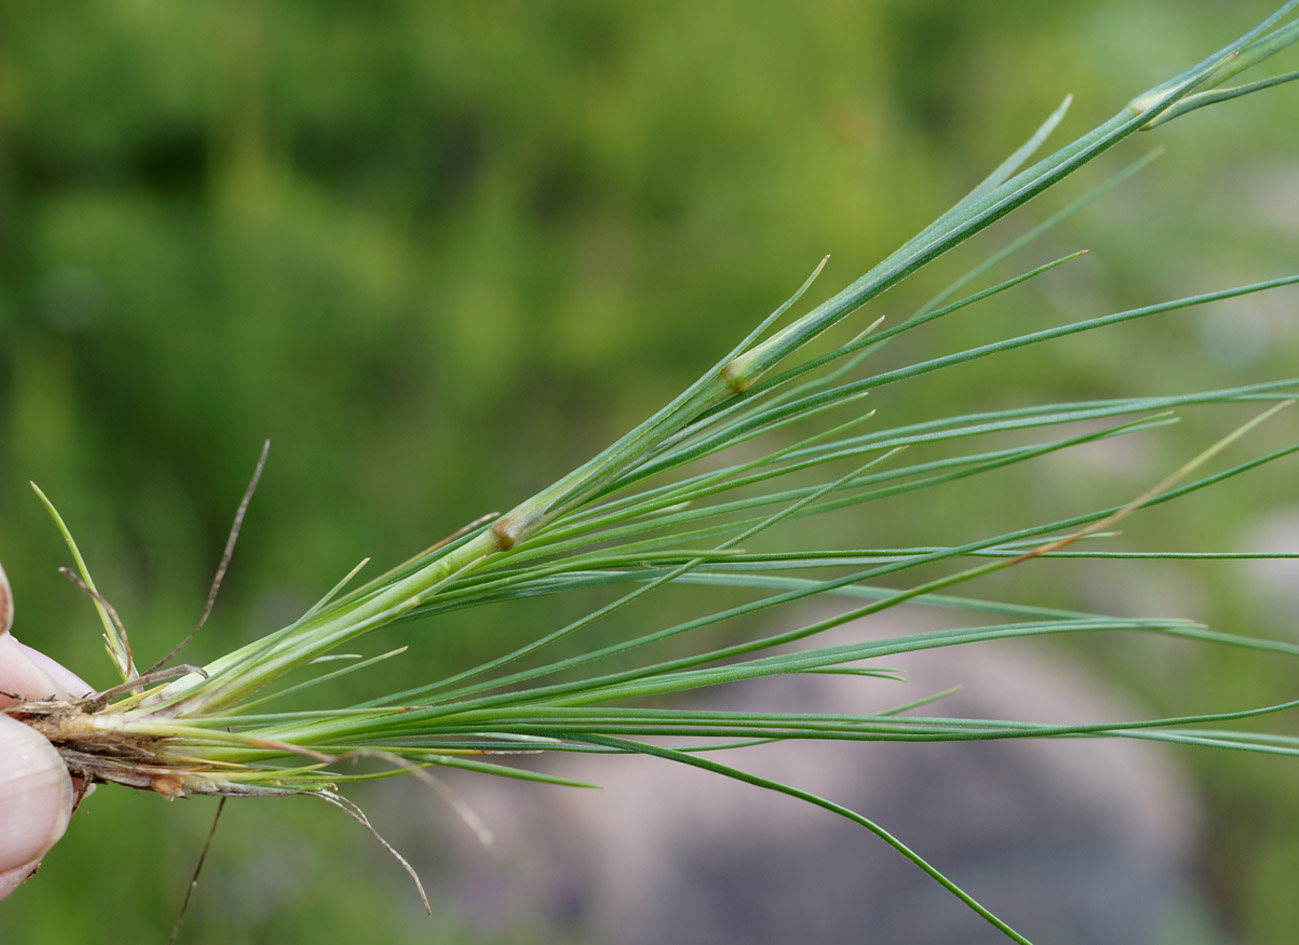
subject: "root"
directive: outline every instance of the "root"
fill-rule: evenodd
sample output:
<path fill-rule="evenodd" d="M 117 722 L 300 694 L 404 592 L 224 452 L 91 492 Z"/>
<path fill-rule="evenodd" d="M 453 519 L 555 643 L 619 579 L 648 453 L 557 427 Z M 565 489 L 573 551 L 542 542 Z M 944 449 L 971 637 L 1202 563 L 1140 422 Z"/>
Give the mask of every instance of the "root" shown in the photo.
<path fill-rule="evenodd" d="M 178 915 L 166 945 L 173 945 L 176 941 L 185 918 L 193 895 L 210 849 L 226 803 L 224 796 L 219 803 L 201 853 L 199 857 L 184 896 Z"/>
<path fill-rule="evenodd" d="M 415 885 L 423 905 L 430 918 L 432 915 L 431 905 L 419 876 L 411 865 L 385 838 L 380 835 L 370 822 L 361 808 L 354 802 L 342 795 L 330 790 L 320 790 L 311 792 L 297 792 L 315 796 L 342 810 L 369 832 L 405 870 Z"/>

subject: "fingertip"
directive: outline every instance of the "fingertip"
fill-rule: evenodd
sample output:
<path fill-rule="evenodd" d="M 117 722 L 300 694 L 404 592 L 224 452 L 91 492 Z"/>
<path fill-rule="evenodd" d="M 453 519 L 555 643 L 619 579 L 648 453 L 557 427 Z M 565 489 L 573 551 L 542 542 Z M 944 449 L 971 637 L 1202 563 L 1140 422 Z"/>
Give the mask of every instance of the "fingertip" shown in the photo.
<path fill-rule="evenodd" d="M 14 609 L 11 591 L 7 576 L 1 564 L 0 566 L 0 635 L 6 632 L 12 627 Z"/>
<path fill-rule="evenodd" d="M 37 700 L 83 696 L 93 690 L 73 673 L 43 654 L 24 645 L 10 634 L 0 634 L 0 692 L 10 693 Z M 0 706 L 9 704 L 12 699 L 0 695 Z"/>
<path fill-rule="evenodd" d="M 5 898 L 25 882 L 36 870 L 41 863 L 38 859 L 17 868 L 0 873 L 0 901 Z"/>
<path fill-rule="evenodd" d="M 0 896 L 5 895 L 9 871 L 28 870 L 62 837 L 70 819 L 74 796 L 71 779 L 59 754 L 45 737 L 24 723 L 0 714 Z M 27 874 L 22 872 L 14 886 Z"/>
<path fill-rule="evenodd" d="M 60 697 L 82 698 L 93 693 L 94 689 L 76 674 L 42 652 L 15 640 L 17 648 L 27 656 L 28 660 L 52 680 L 56 687 L 53 694 Z"/>

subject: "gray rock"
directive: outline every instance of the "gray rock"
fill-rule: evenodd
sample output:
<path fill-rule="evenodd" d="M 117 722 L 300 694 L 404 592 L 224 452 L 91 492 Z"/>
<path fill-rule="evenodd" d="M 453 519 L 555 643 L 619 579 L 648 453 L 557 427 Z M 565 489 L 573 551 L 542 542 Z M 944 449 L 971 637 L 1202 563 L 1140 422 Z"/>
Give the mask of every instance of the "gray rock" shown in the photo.
<path fill-rule="evenodd" d="M 711 774 L 649 758 L 562 756 L 546 760 L 547 769 L 604 785 L 600 792 L 459 777 L 450 780 L 497 835 L 495 851 L 485 850 L 441 807 L 438 846 L 416 864 L 448 898 L 443 907 L 488 937 L 543 927 L 542 940 L 627 945 L 778 945 L 1002 943 L 1007 940 L 879 839 L 822 809 Z M 1168 752 L 1148 743 L 1107 739 L 914 744 L 782 743 L 727 753 L 724 762 L 813 791 L 860 812 L 888 829 L 1035 942 L 1052 945 L 1217 941 L 1199 912 L 1187 867 L 1196 841 L 1198 811 L 1189 783 Z M 908 684 L 849 677 L 803 676 L 721 688 L 706 697 L 709 707 L 869 713 L 959 684 L 963 688 L 924 713 L 1066 722 L 1144 717 L 1084 668 L 1044 643 L 999 643 L 944 649 L 886 661 L 907 671 Z"/>

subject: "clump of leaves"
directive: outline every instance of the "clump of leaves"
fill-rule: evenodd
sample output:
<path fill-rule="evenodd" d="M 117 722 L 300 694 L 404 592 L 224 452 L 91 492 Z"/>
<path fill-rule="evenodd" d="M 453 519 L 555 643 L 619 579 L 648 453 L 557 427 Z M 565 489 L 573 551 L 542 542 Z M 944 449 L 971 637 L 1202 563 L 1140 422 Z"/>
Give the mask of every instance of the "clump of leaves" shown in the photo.
<path fill-rule="evenodd" d="M 1106 535 L 1111 525 L 1145 506 L 1170 502 L 1299 450 L 1293 445 L 1211 473 L 1203 466 L 1299 394 L 1299 379 L 1286 379 L 1221 390 L 1020 407 L 893 426 L 864 405 L 872 390 L 1021 347 L 1295 284 L 1295 274 L 1087 319 L 900 366 L 874 368 L 888 341 L 1066 265 L 1077 252 L 965 296 L 964 288 L 1084 202 L 1139 168 L 1140 161 L 997 253 L 896 325 L 876 317 L 849 341 L 827 344 L 827 332 L 908 277 L 1141 129 L 1299 77 L 1296 71 L 1230 87 L 1224 83 L 1299 40 L 1292 1 L 1251 31 L 1133 100 L 1111 119 L 1047 157 L 1027 163 L 1066 114 L 1068 100 L 977 188 L 876 267 L 807 313 L 785 321 L 825 265 L 674 400 L 601 453 L 504 514 L 487 516 L 369 582 L 353 587 L 360 564 L 294 623 L 204 665 L 137 667 L 126 633 L 95 585 L 56 512 L 104 626 L 107 648 L 122 683 L 82 699 L 19 703 L 4 710 L 46 734 L 78 777 L 150 790 L 171 798 L 191 794 L 239 797 L 314 795 L 365 818 L 339 791 L 350 780 L 441 765 L 536 781 L 576 783 L 506 763 L 515 751 L 639 753 L 698 767 L 820 805 L 874 832 L 1016 942 L 1024 938 L 869 818 L 788 785 L 759 778 L 714 759 L 716 749 L 787 739 L 924 741 L 1108 735 L 1285 754 L 1299 754 L 1299 740 L 1208 728 L 1220 722 L 1275 712 L 1299 703 L 1199 717 L 1099 725 L 1049 725 L 910 714 L 936 696 L 880 714 L 835 716 L 647 707 L 645 699 L 778 674 L 820 672 L 890 676 L 869 662 L 903 652 L 1013 637 L 1128 631 L 1296 655 L 1296 647 L 1215 632 L 1187 620 L 1122 618 L 956 596 L 954 587 Z M 1263 403 L 1267 409 L 1140 496 L 1122 505 L 944 547 L 749 550 L 756 537 L 791 519 L 859 511 L 862 505 L 948 485 L 1097 441 L 1134 435 L 1173 422 L 1175 409 L 1223 403 Z M 335 654 L 338 647 L 380 627 L 508 600 L 594 588 L 614 591 L 612 599 L 573 621 L 480 665 L 415 688 L 321 711 L 274 711 L 269 702 L 395 656 L 400 650 L 366 658 Z M 672 583 L 746 589 L 748 601 L 562 659 L 536 653 Z M 907 602 L 921 602 L 978 613 L 978 625 L 832 646 L 784 646 Z M 728 645 L 704 644 L 655 659 L 651 645 L 821 596 L 847 602 L 836 615 Z M 902 590 L 880 582 L 924 565 L 946 571 Z M 343 770 L 339 761 L 362 755 L 391 763 L 379 774 Z M 999 433 L 1040 431 L 1028 446 L 988 446 Z M 942 443 L 955 449 L 937 458 L 925 448 Z"/>

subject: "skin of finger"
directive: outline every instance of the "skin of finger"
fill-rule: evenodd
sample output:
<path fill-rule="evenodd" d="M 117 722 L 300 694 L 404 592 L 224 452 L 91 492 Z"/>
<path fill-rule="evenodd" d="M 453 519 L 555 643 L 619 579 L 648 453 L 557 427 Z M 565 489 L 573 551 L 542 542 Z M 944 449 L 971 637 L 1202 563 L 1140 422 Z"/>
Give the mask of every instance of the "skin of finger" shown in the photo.
<path fill-rule="evenodd" d="M 12 693 L 26 698 L 71 697 L 82 697 L 95 691 L 84 680 L 44 654 L 23 644 L 8 634 L 0 634 L 0 693 Z M 73 778 L 77 803 L 94 790 L 94 786 L 86 786 L 81 779 Z M 12 704 L 14 700 L 6 695 L 0 694 L 0 708 Z"/>
<path fill-rule="evenodd" d="M 70 697 L 79 698 L 90 694 L 95 690 L 73 672 L 40 651 L 15 640 L 18 650 L 37 668 L 47 676 L 55 685 L 55 694 L 60 697 Z M 30 697 L 32 693 L 24 693 Z M 10 634 L 9 639 L 15 639 Z M 4 657 L 0 657 L 2 663 Z"/>
<path fill-rule="evenodd" d="M 40 864 L 40 860 L 35 860 L 18 868 L 0 873 L 0 900 L 4 899 L 21 885 L 37 868 Z"/>
<path fill-rule="evenodd" d="M 54 697 L 82 696 L 93 690 L 80 678 L 43 654 L 21 644 L 8 633 L 13 623 L 14 607 L 12 591 L 5 571 L 0 564 L 0 690 L 33 699 L 43 699 Z M 0 695 L 0 706 L 11 704 L 13 700 Z"/>
<path fill-rule="evenodd" d="M 0 715 L 0 899 L 4 899 L 26 880 L 39 865 L 41 856 L 64 834 L 74 806 L 74 795 L 84 791 L 84 786 L 70 778 L 56 751 L 43 737 L 19 721 Z M 0 692 L 36 699 L 87 695 L 92 689 L 83 680 L 40 652 L 20 643 L 8 633 L 13 621 L 13 597 L 5 573 L 0 566 Z M 0 695 L 0 708 L 15 701 L 10 696 Z"/>
<path fill-rule="evenodd" d="M 12 594 L 7 576 L 1 564 L 0 567 L 0 634 L 6 633 L 12 627 L 14 609 L 13 605 Z"/>
<path fill-rule="evenodd" d="M 0 705 L 10 705 L 14 695 L 36 700 L 65 697 L 69 694 L 66 688 L 43 666 L 32 658 L 30 650 L 9 634 L 0 634 L 0 691 L 11 695 L 0 696 Z"/>
<path fill-rule="evenodd" d="M 43 737 L 22 723 L 0 714 L 0 814 L 0 900 L 10 895 L 39 865 L 41 856 L 62 836 L 71 814 L 76 789 L 56 751 Z M 0 690 L 28 697 L 79 694 L 90 690 L 83 681 L 56 663 L 4 633 L 0 635 Z M 14 700 L 0 695 L 0 707 Z"/>
<path fill-rule="evenodd" d="M 5 873 L 29 867 L 62 837 L 71 815 L 74 793 L 72 781 L 57 751 L 42 735 L 22 722 L 0 715 L 0 871 Z"/>

